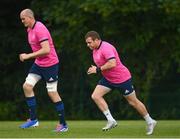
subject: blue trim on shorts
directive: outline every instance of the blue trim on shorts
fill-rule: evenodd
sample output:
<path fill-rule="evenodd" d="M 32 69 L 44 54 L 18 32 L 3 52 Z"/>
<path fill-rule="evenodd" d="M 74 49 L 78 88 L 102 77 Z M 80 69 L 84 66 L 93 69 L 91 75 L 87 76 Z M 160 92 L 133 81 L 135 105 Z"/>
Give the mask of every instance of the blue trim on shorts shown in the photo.
<path fill-rule="evenodd" d="M 59 63 L 49 67 L 41 67 L 34 63 L 30 69 L 29 72 L 30 73 L 36 74 L 42 77 L 42 79 L 46 81 L 47 82 L 54 82 L 58 80 Z"/>
<path fill-rule="evenodd" d="M 104 78 L 104 77 L 100 79 L 98 83 L 98 85 L 101 85 L 109 88 L 113 90 L 114 89 L 123 90 L 123 95 L 126 96 L 130 94 L 134 91 L 134 87 L 133 87 L 131 78 L 124 82 L 117 84 L 109 82 L 106 78 Z"/>

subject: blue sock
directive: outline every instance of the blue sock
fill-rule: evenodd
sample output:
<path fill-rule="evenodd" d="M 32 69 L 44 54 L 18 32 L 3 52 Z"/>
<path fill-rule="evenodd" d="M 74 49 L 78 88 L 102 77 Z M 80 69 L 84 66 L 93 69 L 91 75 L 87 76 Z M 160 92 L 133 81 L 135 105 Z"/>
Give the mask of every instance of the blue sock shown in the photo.
<path fill-rule="evenodd" d="M 65 118 L 64 109 L 64 105 L 62 101 L 57 102 L 55 104 L 56 110 L 58 113 L 60 124 L 65 125 L 66 125 Z"/>
<path fill-rule="evenodd" d="M 36 101 L 35 96 L 31 97 L 26 97 L 26 101 L 29 108 L 30 118 L 32 120 L 33 120 L 37 119 L 36 112 Z"/>

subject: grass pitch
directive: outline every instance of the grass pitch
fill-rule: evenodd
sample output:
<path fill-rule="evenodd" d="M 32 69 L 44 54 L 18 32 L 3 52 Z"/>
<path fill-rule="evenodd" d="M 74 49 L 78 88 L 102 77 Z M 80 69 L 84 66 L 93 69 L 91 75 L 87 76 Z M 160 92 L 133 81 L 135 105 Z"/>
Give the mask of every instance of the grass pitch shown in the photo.
<path fill-rule="evenodd" d="M 35 128 L 24 129 L 20 129 L 18 126 L 24 122 L 20 121 L 22 122 L 12 121 L 6 121 L 0 122 L 0 138 L 180 138 L 180 121 L 158 121 L 157 125 L 154 131 L 154 134 L 149 136 L 146 135 L 146 124 L 144 121 L 140 121 L 136 120 L 137 121 L 118 121 L 118 126 L 110 131 L 104 132 L 100 129 L 106 124 L 106 121 L 67 121 L 69 128 L 68 132 L 62 133 L 57 133 L 53 132 L 53 130 L 58 122 L 52 121 L 40 121 L 40 126 Z"/>

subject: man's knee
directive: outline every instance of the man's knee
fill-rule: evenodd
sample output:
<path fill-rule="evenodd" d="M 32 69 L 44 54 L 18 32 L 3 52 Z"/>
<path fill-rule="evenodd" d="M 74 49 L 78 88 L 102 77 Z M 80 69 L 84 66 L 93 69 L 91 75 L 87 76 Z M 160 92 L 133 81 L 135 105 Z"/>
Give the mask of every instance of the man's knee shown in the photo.
<path fill-rule="evenodd" d="M 48 83 L 47 81 L 46 86 L 48 92 L 57 92 L 57 86 L 58 82 L 56 81 L 54 82 Z"/>
<path fill-rule="evenodd" d="M 91 98 L 94 100 L 99 100 L 100 96 L 94 93 L 91 95 Z"/>
<path fill-rule="evenodd" d="M 25 83 L 23 85 L 23 89 L 25 93 L 31 93 L 33 90 L 33 86 L 29 84 Z"/>
<path fill-rule="evenodd" d="M 134 106 L 135 106 L 135 102 L 131 100 L 132 101 L 128 101 L 129 105 Z"/>
<path fill-rule="evenodd" d="M 136 98 L 133 99 L 128 101 L 128 102 L 131 106 L 135 107 L 139 106 L 141 102 Z"/>

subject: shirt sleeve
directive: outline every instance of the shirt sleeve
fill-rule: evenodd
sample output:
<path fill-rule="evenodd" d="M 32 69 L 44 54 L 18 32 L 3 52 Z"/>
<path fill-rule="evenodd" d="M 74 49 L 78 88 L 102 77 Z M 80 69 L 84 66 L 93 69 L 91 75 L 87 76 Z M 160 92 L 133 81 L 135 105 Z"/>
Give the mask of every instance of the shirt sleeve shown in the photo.
<path fill-rule="evenodd" d="M 104 58 L 108 61 L 109 60 L 115 58 L 115 54 L 113 50 L 113 47 L 110 45 L 106 46 L 105 49 L 104 47 L 102 51 L 103 53 Z"/>
<path fill-rule="evenodd" d="M 36 36 L 39 42 L 44 42 L 42 41 L 48 40 L 48 31 L 46 27 L 41 25 L 39 26 L 38 27 L 36 31 Z"/>

